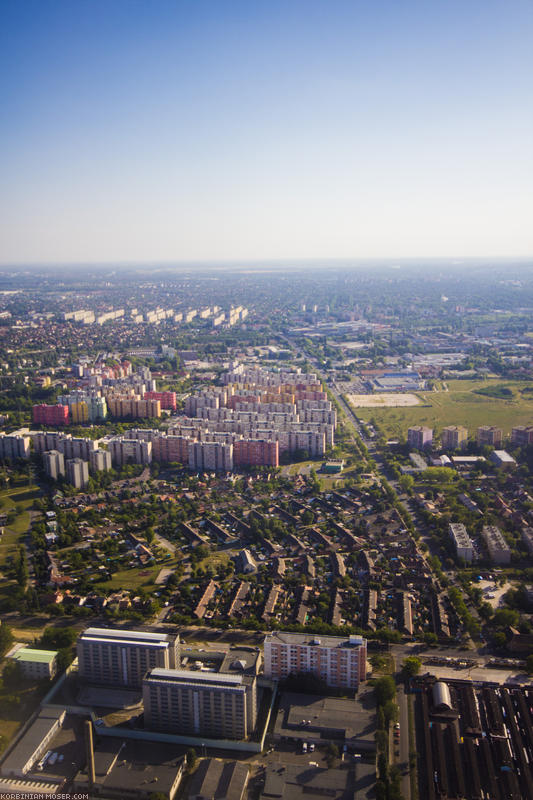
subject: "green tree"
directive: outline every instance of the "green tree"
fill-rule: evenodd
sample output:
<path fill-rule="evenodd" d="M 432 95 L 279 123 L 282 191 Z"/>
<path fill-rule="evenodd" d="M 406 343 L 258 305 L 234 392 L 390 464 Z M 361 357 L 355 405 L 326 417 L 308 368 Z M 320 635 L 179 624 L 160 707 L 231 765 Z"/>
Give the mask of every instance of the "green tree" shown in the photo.
<path fill-rule="evenodd" d="M 337 745 L 330 741 L 326 748 L 326 761 L 329 768 L 333 767 L 336 761 L 339 757 L 339 749 Z"/>
<path fill-rule="evenodd" d="M 14 640 L 13 634 L 11 628 L 3 622 L 0 626 L 0 656 L 3 656 L 11 646 Z"/>
<path fill-rule="evenodd" d="M 188 771 L 191 772 L 195 769 L 197 761 L 197 754 L 195 748 L 189 748 L 186 755 L 186 762 Z"/>
<path fill-rule="evenodd" d="M 374 686 L 374 693 L 378 705 L 383 706 L 389 701 L 392 701 L 395 697 L 396 691 L 396 687 L 394 679 L 388 675 L 382 677 L 377 680 Z"/>
<path fill-rule="evenodd" d="M 418 657 L 414 656 L 409 656 L 404 659 L 402 666 L 402 671 L 406 678 L 414 677 L 414 676 L 419 674 L 422 665 L 422 661 Z"/>

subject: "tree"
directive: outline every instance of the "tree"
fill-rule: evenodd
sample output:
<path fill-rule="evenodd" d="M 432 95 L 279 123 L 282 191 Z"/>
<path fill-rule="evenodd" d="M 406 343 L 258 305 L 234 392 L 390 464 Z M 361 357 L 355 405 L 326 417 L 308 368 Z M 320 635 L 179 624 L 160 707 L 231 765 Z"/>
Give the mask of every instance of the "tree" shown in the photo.
<path fill-rule="evenodd" d="M 0 656 L 3 656 L 6 651 L 10 648 L 14 640 L 13 634 L 11 629 L 8 625 L 4 624 L 0 624 Z"/>
<path fill-rule="evenodd" d="M 9 659 L 4 668 L 2 674 L 2 679 L 6 688 L 11 689 L 16 689 L 20 687 L 21 682 L 23 679 L 23 675 L 21 666 L 17 661 Z"/>
<path fill-rule="evenodd" d="M 396 686 L 393 678 L 387 675 L 382 677 L 377 680 L 374 686 L 374 692 L 376 699 L 378 705 L 383 706 L 389 701 L 394 699 L 396 692 Z"/>
<path fill-rule="evenodd" d="M 406 678 L 410 678 L 415 676 L 419 674 L 422 665 L 422 661 L 418 657 L 414 656 L 409 656 L 404 659 L 402 666 L 402 670 Z"/>
<path fill-rule="evenodd" d="M 339 756 L 339 749 L 337 745 L 330 741 L 326 749 L 326 761 L 329 769 L 335 765 L 335 761 Z"/>
<path fill-rule="evenodd" d="M 399 479 L 399 483 L 402 488 L 406 493 L 410 493 L 414 486 L 414 480 L 412 476 L 407 474 L 403 474 Z"/>
<path fill-rule="evenodd" d="M 187 752 L 186 757 L 187 770 L 190 772 L 194 771 L 197 761 L 197 754 L 195 748 L 189 748 Z"/>
<path fill-rule="evenodd" d="M 494 618 L 494 624 L 498 627 L 509 627 L 507 626 L 517 627 L 519 620 L 519 613 L 517 610 L 508 608 L 500 608 L 495 611 Z"/>

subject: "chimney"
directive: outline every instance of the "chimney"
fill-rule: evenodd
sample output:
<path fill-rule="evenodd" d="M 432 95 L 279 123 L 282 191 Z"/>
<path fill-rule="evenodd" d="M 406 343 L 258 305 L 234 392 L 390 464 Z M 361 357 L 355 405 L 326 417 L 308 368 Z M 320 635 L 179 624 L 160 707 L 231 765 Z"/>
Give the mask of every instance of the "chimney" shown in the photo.
<path fill-rule="evenodd" d="M 89 790 L 93 789 L 95 782 L 95 767 L 94 760 L 93 737 L 92 723 L 90 720 L 86 720 L 84 724 L 85 728 L 85 732 L 86 754 L 87 764 L 88 786 Z"/>

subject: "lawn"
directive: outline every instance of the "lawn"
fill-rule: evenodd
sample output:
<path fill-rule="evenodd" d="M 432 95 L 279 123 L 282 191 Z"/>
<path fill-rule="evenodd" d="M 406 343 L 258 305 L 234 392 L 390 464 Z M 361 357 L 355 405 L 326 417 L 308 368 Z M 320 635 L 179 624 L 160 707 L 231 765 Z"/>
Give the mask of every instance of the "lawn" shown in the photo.
<path fill-rule="evenodd" d="M 107 581 L 99 583 L 98 586 L 111 589 L 115 591 L 123 589 L 135 591 L 142 587 L 149 591 L 156 588 L 154 584 L 155 579 L 161 568 L 161 565 L 147 567 L 135 568 L 114 573 L 111 578 Z"/>
<path fill-rule="evenodd" d="M 225 565 L 229 562 L 231 554 L 227 551 L 214 551 L 209 554 L 206 558 L 199 562 L 199 566 L 201 566 L 204 570 L 210 566 L 216 570 L 219 565 Z"/>
<path fill-rule="evenodd" d="M 493 425 L 503 428 L 504 434 L 508 434 L 513 426 L 533 424 L 533 393 L 523 393 L 523 389 L 533 386 L 530 382 L 506 381 L 499 379 L 486 380 L 454 380 L 446 382 L 449 391 L 427 392 L 417 393 L 422 402 L 419 406 L 408 408 L 374 408 L 365 410 L 365 420 L 374 419 L 385 436 L 406 439 L 408 426 L 417 425 L 426 425 L 438 433 L 446 425 L 461 425 L 467 427 L 470 435 L 474 434 L 477 427 L 481 425 Z M 512 390 L 512 397 L 505 399 L 490 397 L 475 393 L 475 389 L 485 389 L 493 386 L 503 386 Z"/>
<path fill-rule="evenodd" d="M 17 511 L 17 516 L 14 522 L 10 525 L 4 527 L 4 533 L 0 542 L 0 566 L 4 564 L 8 558 L 13 554 L 17 547 L 22 534 L 28 530 L 30 522 L 30 517 L 28 509 L 31 508 L 35 499 L 40 496 L 40 491 L 36 488 L 21 487 L 1 492 L 0 497 L 1 509 L 2 513 L 8 513 L 14 509 Z"/>

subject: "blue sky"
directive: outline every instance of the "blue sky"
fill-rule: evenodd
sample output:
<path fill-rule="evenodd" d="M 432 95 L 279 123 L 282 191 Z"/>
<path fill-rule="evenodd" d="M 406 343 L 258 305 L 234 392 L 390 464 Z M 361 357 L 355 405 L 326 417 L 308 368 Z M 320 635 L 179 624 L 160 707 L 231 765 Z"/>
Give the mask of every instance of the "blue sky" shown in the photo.
<path fill-rule="evenodd" d="M 298 1 L 166 0 L 0 0 L 0 263 L 218 259 L 533 256 L 533 3 L 529 0 L 358 0 Z"/>

